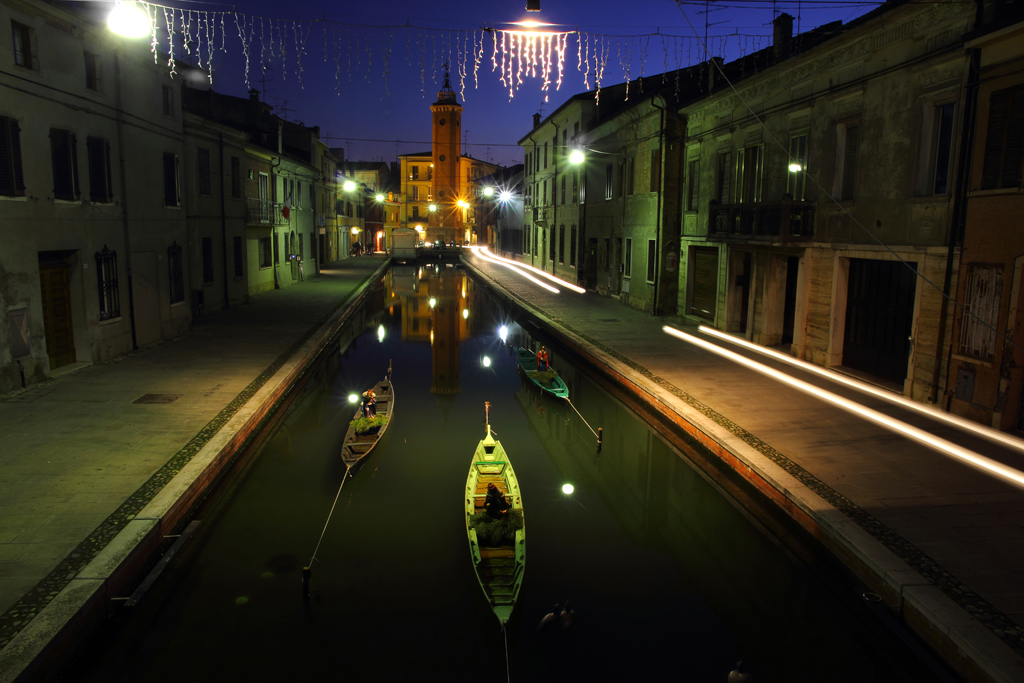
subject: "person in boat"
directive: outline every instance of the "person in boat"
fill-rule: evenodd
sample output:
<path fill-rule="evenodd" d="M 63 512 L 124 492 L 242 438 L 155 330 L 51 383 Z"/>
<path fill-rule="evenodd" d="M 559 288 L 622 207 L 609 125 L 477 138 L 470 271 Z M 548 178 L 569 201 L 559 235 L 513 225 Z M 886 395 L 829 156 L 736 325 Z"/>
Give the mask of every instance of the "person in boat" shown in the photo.
<path fill-rule="evenodd" d="M 361 405 L 364 417 L 369 418 L 375 417 L 376 413 L 376 404 L 375 393 L 372 389 L 363 393 L 363 399 Z"/>
<path fill-rule="evenodd" d="M 542 345 L 539 350 L 536 357 L 537 363 L 537 372 L 545 372 L 548 368 L 549 361 L 548 360 L 548 355 L 544 346 Z"/>
<path fill-rule="evenodd" d="M 484 509 L 487 515 L 495 519 L 501 519 L 508 515 L 511 506 L 504 496 L 500 489 L 493 483 L 487 484 L 487 492 L 484 504 Z"/>

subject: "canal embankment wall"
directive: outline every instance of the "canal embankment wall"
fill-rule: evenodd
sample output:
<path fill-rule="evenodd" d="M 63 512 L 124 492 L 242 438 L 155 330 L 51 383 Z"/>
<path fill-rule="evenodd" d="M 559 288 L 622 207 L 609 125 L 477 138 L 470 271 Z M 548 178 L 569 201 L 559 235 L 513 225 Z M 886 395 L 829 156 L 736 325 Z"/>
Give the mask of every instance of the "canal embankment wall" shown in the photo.
<path fill-rule="evenodd" d="M 787 467 L 787 460 L 771 458 L 773 448 L 739 429 L 728 429 L 680 398 L 669 385 L 635 361 L 579 331 L 576 319 L 569 320 L 566 309 L 560 308 L 557 320 L 528 297 L 499 281 L 470 258 L 463 262 L 490 290 L 495 299 L 520 321 L 534 325 L 586 364 L 600 384 L 654 426 L 673 445 L 696 464 L 711 481 L 742 504 L 751 501 L 751 493 L 769 503 L 770 507 L 810 535 L 863 582 L 869 597 L 878 597 L 894 614 L 966 680 L 1006 683 L 1024 680 L 1024 659 L 976 618 L 840 508 L 845 504 L 841 497 L 828 500 L 801 479 L 797 468 Z M 649 339 L 642 341 L 648 347 L 657 341 Z M 786 531 L 770 523 L 768 529 Z"/>
<path fill-rule="evenodd" d="M 93 559 L 62 588 L 0 652 L 0 683 L 46 680 L 62 670 L 75 651 L 96 628 L 105 621 L 169 545 L 166 537 L 183 528 L 200 502 L 211 492 L 234 462 L 281 416 L 309 371 L 329 352 L 338 347 L 348 326 L 391 264 L 386 258 L 350 292 L 325 321 L 315 326 L 293 352 L 280 359 L 269 378 L 148 502 Z"/>

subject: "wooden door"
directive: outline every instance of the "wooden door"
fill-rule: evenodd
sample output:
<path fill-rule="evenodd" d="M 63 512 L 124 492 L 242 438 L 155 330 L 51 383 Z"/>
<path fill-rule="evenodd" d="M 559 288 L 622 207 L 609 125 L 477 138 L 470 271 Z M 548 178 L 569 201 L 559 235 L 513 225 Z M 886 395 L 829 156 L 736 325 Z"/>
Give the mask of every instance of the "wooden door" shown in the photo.
<path fill-rule="evenodd" d="M 73 333 L 70 292 L 69 269 L 67 265 L 40 265 L 40 281 L 46 345 L 51 370 L 77 361 Z"/>
<path fill-rule="evenodd" d="M 916 280 L 915 272 L 916 264 L 907 265 L 901 262 L 860 259 L 851 259 L 850 264 L 843 357 L 843 365 L 895 382 L 902 382 L 906 377 L 912 327 Z"/>

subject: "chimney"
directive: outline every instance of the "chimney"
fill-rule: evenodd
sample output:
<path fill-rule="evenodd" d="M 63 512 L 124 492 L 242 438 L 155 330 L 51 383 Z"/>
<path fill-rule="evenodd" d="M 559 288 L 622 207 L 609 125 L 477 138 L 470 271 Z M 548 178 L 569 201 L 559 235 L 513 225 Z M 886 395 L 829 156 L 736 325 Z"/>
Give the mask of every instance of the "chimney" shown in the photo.
<path fill-rule="evenodd" d="M 793 28 L 793 23 L 794 17 L 786 13 L 783 13 L 773 20 L 774 33 L 773 38 L 773 53 L 776 61 L 784 59 L 790 56 Z"/>
<path fill-rule="evenodd" d="M 250 101 L 256 102 L 260 102 L 260 92 L 254 88 L 248 91 Z"/>
<path fill-rule="evenodd" d="M 540 126 L 541 117 L 540 113 L 536 113 L 534 114 L 533 115 L 533 128 L 535 129 Z"/>

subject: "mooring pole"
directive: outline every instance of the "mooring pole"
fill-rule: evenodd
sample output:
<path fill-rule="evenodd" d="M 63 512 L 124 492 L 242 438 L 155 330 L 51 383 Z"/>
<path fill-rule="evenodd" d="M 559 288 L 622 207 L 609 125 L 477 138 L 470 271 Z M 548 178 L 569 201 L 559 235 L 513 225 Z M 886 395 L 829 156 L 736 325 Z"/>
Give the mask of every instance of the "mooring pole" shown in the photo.
<path fill-rule="evenodd" d="M 309 587 L 311 576 L 311 566 L 305 566 L 302 570 L 302 580 L 303 600 L 308 603 L 309 597 Z"/>
<path fill-rule="evenodd" d="M 602 448 L 603 432 L 603 428 L 599 427 L 598 430 L 597 451 L 600 452 Z"/>

